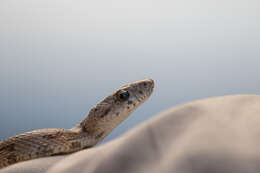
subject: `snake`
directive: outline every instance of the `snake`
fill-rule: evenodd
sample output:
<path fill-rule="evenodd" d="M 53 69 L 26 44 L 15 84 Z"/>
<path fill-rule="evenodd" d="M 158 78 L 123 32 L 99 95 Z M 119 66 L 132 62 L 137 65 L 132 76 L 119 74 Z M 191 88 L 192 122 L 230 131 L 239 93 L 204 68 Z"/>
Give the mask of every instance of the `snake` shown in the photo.
<path fill-rule="evenodd" d="M 73 153 L 85 149 L 93 147 L 105 138 L 108 134 L 131 114 L 134 110 L 148 99 L 152 93 L 154 88 L 154 81 L 151 79 L 143 79 L 125 85 L 106 97 L 106 98 L 91 109 L 85 119 L 79 124 L 70 129 L 54 128 L 49 128 L 30 131 L 10 137 L 0 142 L 0 169 L 14 164 L 20 162 L 39 158 Z"/>

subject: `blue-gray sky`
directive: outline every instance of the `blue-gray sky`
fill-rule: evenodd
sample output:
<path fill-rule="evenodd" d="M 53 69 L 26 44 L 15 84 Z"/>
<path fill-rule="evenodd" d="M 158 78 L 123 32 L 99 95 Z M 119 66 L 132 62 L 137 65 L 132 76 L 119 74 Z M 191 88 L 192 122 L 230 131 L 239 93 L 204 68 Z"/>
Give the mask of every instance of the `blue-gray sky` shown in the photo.
<path fill-rule="evenodd" d="M 1 0 L 0 5 L 0 139 L 30 130 L 42 128 L 70 128 L 81 121 L 92 107 L 109 94 L 126 83 L 145 78 L 151 78 L 155 80 L 155 90 L 150 100 L 137 110 L 105 140 L 110 140 L 120 135 L 161 111 L 172 106 L 196 99 L 215 96 L 246 93 L 259 94 L 260 78 L 260 0 L 164 0 L 133 0 L 129 1 L 115 0 L 101 0 L 97 1 L 81 0 L 77 1 L 67 0 L 46 0 L 42 1 L 28 0 Z"/>

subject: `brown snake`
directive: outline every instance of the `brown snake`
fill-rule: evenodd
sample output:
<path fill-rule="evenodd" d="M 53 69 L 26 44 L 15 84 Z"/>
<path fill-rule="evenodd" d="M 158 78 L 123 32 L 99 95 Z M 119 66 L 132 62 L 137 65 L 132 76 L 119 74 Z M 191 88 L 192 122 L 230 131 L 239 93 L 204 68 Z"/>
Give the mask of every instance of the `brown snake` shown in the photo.
<path fill-rule="evenodd" d="M 8 138 L 0 142 L 0 169 L 18 162 L 49 156 L 71 153 L 94 146 L 110 133 L 113 129 L 129 116 L 138 106 L 148 99 L 152 92 L 154 87 L 154 83 L 152 79 L 146 79 L 131 83 L 122 87 L 107 97 L 101 102 L 91 109 L 87 117 L 78 125 L 71 129 L 44 129 L 31 131 Z"/>

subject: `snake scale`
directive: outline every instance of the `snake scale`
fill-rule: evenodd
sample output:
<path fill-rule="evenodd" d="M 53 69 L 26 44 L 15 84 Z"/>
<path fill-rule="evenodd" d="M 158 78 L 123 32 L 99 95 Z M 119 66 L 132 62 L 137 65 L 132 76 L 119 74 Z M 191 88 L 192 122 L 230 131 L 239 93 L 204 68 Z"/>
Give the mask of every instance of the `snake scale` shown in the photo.
<path fill-rule="evenodd" d="M 153 91 L 154 85 L 154 81 L 151 79 L 144 79 L 126 85 L 120 88 L 91 109 L 86 118 L 78 125 L 71 129 L 59 129 L 57 128 L 36 130 L 17 135 L 6 139 L 0 142 L 0 169 L 19 162 L 44 157 L 72 153 L 87 148 L 92 147 L 102 140 L 105 137 L 118 125 L 124 120 L 141 104 L 147 100 Z"/>

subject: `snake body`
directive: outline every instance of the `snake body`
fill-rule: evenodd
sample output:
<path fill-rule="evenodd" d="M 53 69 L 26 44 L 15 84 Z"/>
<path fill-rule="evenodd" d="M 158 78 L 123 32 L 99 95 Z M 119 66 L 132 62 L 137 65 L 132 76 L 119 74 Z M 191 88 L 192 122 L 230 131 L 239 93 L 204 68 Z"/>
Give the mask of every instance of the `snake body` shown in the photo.
<path fill-rule="evenodd" d="M 148 99 L 152 92 L 154 87 L 154 82 L 150 79 L 146 79 L 138 81 L 126 85 L 120 88 L 91 109 L 87 117 L 78 125 L 71 129 L 43 129 L 31 131 L 8 138 L 0 142 L 0 169 L 18 162 L 55 155 L 72 153 L 87 148 L 92 147 L 102 140 L 105 137 L 118 125 L 124 120 L 141 104 Z"/>

